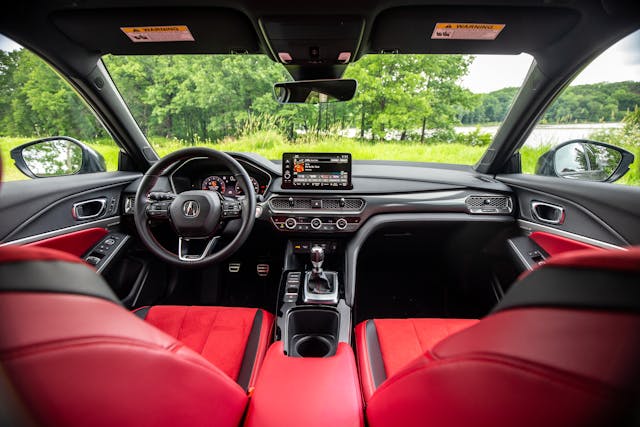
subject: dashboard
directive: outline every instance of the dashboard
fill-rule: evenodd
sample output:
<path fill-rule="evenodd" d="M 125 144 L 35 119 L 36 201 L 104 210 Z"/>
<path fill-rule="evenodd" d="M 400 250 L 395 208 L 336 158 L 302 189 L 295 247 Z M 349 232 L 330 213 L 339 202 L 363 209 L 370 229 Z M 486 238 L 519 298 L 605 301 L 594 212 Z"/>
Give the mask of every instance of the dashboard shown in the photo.
<path fill-rule="evenodd" d="M 278 232 L 300 235 L 323 233 L 356 233 L 371 216 L 383 213 L 433 213 L 471 216 L 482 215 L 511 216 L 515 207 L 508 187 L 488 177 L 477 174 L 467 167 L 409 162 L 366 161 L 352 162 L 350 153 L 285 153 L 281 162 L 268 160 L 258 155 L 246 153 L 232 153 L 233 157 L 245 168 L 251 179 L 251 183 L 259 198 L 257 220 L 266 222 Z M 176 193 L 192 190 L 215 191 L 227 197 L 245 197 L 233 173 L 214 159 L 194 158 L 177 165 L 167 176 L 171 190 Z"/>
<path fill-rule="evenodd" d="M 171 186 L 174 192 L 179 193 L 190 190 L 206 190 L 218 192 L 226 197 L 240 197 L 244 196 L 244 192 L 235 176 L 226 168 L 212 159 L 200 158 L 195 158 L 187 161 L 178 166 L 170 175 L 170 180 Z M 263 195 L 267 192 L 272 180 L 271 175 L 260 167 L 248 162 L 239 159 L 239 161 L 246 170 L 250 177 L 253 188 L 257 195 Z"/>

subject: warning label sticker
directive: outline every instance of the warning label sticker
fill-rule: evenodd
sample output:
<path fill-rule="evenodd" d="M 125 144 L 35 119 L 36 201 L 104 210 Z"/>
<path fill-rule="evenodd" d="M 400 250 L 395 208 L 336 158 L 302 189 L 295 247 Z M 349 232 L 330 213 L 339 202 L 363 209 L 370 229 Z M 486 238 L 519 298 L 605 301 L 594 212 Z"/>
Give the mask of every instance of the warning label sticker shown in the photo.
<path fill-rule="evenodd" d="M 176 25 L 174 26 L 159 26 L 137 27 L 122 27 L 120 28 L 132 42 L 138 43 L 149 42 L 167 42 L 190 41 L 195 41 L 187 26 L 183 25 Z"/>
<path fill-rule="evenodd" d="M 431 39 L 473 40 L 494 40 L 500 33 L 504 29 L 505 25 L 501 24 L 471 23 L 436 23 L 435 27 L 432 34 Z"/>

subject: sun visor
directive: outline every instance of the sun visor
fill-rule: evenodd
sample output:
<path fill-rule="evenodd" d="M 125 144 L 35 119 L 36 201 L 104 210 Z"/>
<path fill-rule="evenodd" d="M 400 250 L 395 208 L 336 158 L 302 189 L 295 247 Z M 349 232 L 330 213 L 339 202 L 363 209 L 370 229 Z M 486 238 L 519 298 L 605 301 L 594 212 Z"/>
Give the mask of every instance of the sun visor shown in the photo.
<path fill-rule="evenodd" d="M 518 54 L 522 52 L 534 52 L 552 43 L 568 32 L 578 23 L 580 15 L 575 9 L 554 7 L 542 8 L 512 7 L 400 7 L 386 10 L 380 13 L 373 24 L 368 51 L 372 53 L 390 52 L 397 53 L 415 53 Z"/>
<path fill-rule="evenodd" d="M 199 53 L 218 54 L 241 53 L 260 53 L 258 37 L 250 20 L 243 14 L 234 10 L 222 8 L 166 8 L 136 9 L 82 10 L 56 12 L 51 15 L 52 22 L 71 40 L 91 51 L 96 51 L 102 54 L 141 55 L 150 54 L 188 54 Z"/>

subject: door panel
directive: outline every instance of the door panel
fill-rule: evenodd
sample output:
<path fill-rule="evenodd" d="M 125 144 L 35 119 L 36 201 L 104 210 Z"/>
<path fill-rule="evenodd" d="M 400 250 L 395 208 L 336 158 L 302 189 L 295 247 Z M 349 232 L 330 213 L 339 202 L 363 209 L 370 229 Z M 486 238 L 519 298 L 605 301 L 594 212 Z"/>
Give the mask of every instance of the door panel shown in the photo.
<path fill-rule="evenodd" d="M 134 173 L 114 172 L 39 179 L 3 183 L 0 201 L 0 243 L 33 244 L 61 249 L 74 254 L 81 254 L 104 236 L 104 229 L 119 223 L 121 196 L 123 188 L 141 175 Z M 74 215 L 74 205 L 93 200 L 104 200 L 104 208 L 91 212 L 93 205 L 87 206 L 87 215 Z"/>
<path fill-rule="evenodd" d="M 611 248 L 640 244 L 640 188 L 606 183 L 590 182 L 521 174 L 497 175 L 499 180 L 511 186 L 518 200 L 518 213 L 520 226 L 526 231 L 532 233 L 531 238 L 540 240 L 538 244 L 551 254 L 567 251 L 592 247 Z M 559 207 L 565 211 L 563 220 L 555 224 L 542 219 L 531 210 L 533 202 L 541 202 Z"/>
<path fill-rule="evenodd" d="M 24 246 L 41 247 L 63 251 L 80 257 L 107 235 L 108 231 L 106 228 L 101 228 L 95 227 L 86 229 L 75 231 L 25 244 Z"/>
<path fill-rule="evenodd" d="M 0 227 L 0 242 L 5 243 L 37 237 L 45 238 L 50 237 L 59 230 L 70 228 L 69 233 L 81 229 L 102 226 L 109 223 L 108 218 L 119 218 L 120 195 L 124 186 L 141 176 L 136 173 L 113 172 L 38 179 L 22 181 L 6 182 L 2 183 L 2 197 L 0 197 L 0 216 L 2 220 Z M 87 219 L 75 219 L 73 213 L 73 205 L 82 201 L 105 198 L 107 202 L 106 208 L 102 214 L 95 218 Z"/>

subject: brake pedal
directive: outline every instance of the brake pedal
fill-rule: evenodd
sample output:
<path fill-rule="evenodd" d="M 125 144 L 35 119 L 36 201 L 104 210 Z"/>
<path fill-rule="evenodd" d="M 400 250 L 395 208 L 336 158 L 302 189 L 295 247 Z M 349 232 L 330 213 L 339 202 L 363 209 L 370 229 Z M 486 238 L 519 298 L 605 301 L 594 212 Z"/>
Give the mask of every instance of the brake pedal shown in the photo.
<path fill-rule="evenodd" d="M 228 271 L 231 273 L 237 273 L 239 272 L 241 267 L 241 263 L 229 263 L 228 267 Z"/>
<path fill-rule="evenodd" d="M 257 264 L 256 270 L 259 277 L 266 277 L 269 273 L 270 269 L 270 265 L 268 264 Z"/>

